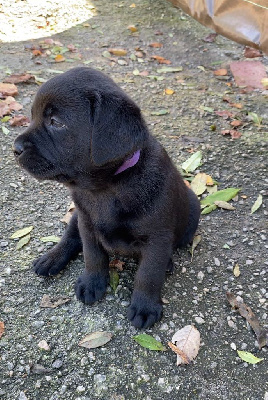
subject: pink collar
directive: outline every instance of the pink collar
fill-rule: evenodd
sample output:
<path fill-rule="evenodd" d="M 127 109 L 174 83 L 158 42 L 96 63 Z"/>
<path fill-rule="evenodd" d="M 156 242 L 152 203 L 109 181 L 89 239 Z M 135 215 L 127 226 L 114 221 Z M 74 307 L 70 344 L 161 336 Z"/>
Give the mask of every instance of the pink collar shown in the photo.
<path fill-rule="evenodd" d="M 129 168 L 133 167 L 139 160 L 140 156 L 140 150 L 137 150 L 131 157 L 124 161 L 124 162 L 118 169 L 115 173 L 114 175 L 116 175 L 124 171 Z"/>

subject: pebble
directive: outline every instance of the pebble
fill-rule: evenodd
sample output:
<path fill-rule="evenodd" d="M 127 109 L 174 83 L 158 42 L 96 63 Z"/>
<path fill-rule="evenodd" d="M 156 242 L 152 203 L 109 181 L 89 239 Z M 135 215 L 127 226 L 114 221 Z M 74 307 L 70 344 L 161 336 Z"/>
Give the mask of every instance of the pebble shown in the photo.
<path fill-rule="evenodd" d="M 106 375 L 99 374 L 95 374 L 97 375 L 94 375 L 94 381 L 96 384 L 104 382 L 106 379 Z"/>
<path fill-rule="evenodd" d="M 230 345 L 233 350 L 236 350 L 237 348 L 235 344 L 235 343 L 232 342 Z"/>
<path fill-rule="evenodd" d="M 201 317 L 195 317 L 195 321 L 199 324 L 204 324 L 205 322 L 205 320 Z"/>
<path fill-rule="evenodd" d="M 63 364 L 62 360 L 58 359 L 56 360 L 52 363 L 52 367 L 57 369 L 61 368 Z"/>
<path fill-rule="evenodd" d="M 18 399 L 19 400 L 27 400 L 28 399 L 24 392 L 20 392 Z"/>
<path fill-rule="evenodd" d="M 49 345 L 48 344 L 45 340 L 41 340 L 38 344 L 38 347 L 42 350 L 49 351 L 50 349 Z"/>
<path fill-rule="evenodd" d="M 214 258 L 214 261 L 216 266 L 220 266 L 220 260 L 218 258 Z"/>
<path fill-rule="evenodd" d="M 38 321 L 33 321 L 32 324 L 33 327 L 40 328 L 44 326 L 45 322 L 41 320 L 36 320 Z"/>
<path fill-rule="evenodd" d="M 78 386 L 76 389 L 77 392 L 80 393 L 84 392 L 85 391 L 85 387 L 83 386 Z"/>
<path fill-rule="evenodd" d="M 197 275 L 199 281 L 202 282 L 204 278 L 204 273 L 201 271 L 199 271 Z"/>

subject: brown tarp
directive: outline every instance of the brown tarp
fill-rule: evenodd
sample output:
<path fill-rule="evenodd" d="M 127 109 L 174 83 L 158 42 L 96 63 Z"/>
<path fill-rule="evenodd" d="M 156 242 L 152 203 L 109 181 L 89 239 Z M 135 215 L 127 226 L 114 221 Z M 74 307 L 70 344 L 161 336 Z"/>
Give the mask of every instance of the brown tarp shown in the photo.
<path fill-rule="evenodd" d="M 258 48 L 268 55 L 268 0 L 181 0 L 168 0 L 172 3 L 194 18 L 202 24 L 213 29 L 217 33 L 237 42 L 248 46 Z"/>

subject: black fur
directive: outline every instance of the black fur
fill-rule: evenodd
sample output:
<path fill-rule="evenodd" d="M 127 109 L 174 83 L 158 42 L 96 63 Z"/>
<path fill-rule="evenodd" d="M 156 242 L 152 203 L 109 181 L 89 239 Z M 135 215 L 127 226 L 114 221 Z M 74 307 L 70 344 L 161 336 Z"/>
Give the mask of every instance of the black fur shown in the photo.
<path fill-rule="evenodd" d="M 166 270 L 172 270 L 172 256 L 173 250 L 190 242 L 197 227 L 200 213 L 199 200 L 187 187 L 162 146 L 149 132 L 137 106 L 112 80 L 100 72 L 89 68 L 75 68 L 50 80 L 39 89 L 32 107 L 32 122 L 23 134 L 17 137 L 14 143 L 14 153 L 20 165 L 39 180 L 49 179 L 61 182 L 69 188 L 77 209 L 60 242 L 46 254 L 37 259 L 34 263 L 35 272 L 39 275 L 46 276 L 58 274 L 83 248 L 85 264 L 85 271 L 78 279 L 75 289 L 77 297 L 86 304 L 92 304 L 104 296 L 109 280 L 109 253 L 138 256 L 140 263 L 135 279 L 133 295 L 127 316 L 136 328 L 148 328 L 160 319 L 162 311 L 161 292 L 165 277 Z M 141 149 L 140 159 L 136 165 L 115 176 L 116 171 L 129 156 Z"/>

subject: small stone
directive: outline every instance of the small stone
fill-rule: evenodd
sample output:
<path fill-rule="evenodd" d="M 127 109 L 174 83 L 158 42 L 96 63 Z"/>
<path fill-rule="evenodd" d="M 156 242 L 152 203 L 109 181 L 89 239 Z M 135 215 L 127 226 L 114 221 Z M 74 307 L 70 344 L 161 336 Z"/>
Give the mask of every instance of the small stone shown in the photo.
<path fill-rule="evenodd" d="M 207 271 L 209 274 L 213 272 L 213 271 L 212 267 L 207 267 Z"/>
<path fill-rule="evenodd" d="M 121 304 L 123 307 L 128 307 L 130 304 L 130 302 L 128 301 L 122 301 Z"/>
<path fill-rule="evenodd" d="M 61 368 L 63 364 L 62 360 L 58 359 L 54 361 L 52 365 L 52 367 L 57 369 Z"/>
<path fill-rule="evenodd" d="M 235 323 L 231 320 L 228 320 L 228 323 L 229 327 L 230 327 L 234 329 L 236 327 Z"/>
<path fill-rule="evenodd" d="M 28 399 L 24 392 L 20 392 L 18 399 L 19 400 L 27 400 Z"/>
<path fill-rule="evenodd" d="M 8 246 L 9 243 L 6 241 L 1 241 L 0 244 L 1 247 L 5 247 Z"/>
<path fill-rule="evenodd" d="M 231 345 L 230 345 L 233 350 L 236 350 L 237 348 L 235 344 L 235 343 L 232 342 Z"/>
<path fill-rule="evenodd" d="M 205 322 L 205 320 L 201 317 L 197 317 L 199 316 L 195 317 L 195 321 L 199 324 L 204 324 Z"/>
<path fill-rule="evenodd" d="M 198 280 L 201 282 L 203 281 L 204 277 L 204 273 L 201 271 L 199 271 L 197 275 Z"/>
<path fill-rule="evenodd" d="M 97 384 L 104 382 L 106 379 L 106 375 L 99 374 L 95 374 L 97 375 L 94 375 L 94 382 Z"/>
<path fill-rule="evenodd" d="M 184 273 L 186 273 L 187 269 L 184 267 L 183 266 L 181 272 Z"/>
<path fill-rule="evenodd" d="M 216 266 L 220 266 L 220 260 L 218 258 L 214 258 L 214 261 Z"/>
<path fill-rule="evenodd" d="M 83 386 L 78 386 L 76 389 L 77 392 L 80 393 L 84 392 L 85 391 L 85 387 Z"/>
<path fill-rule="evenodd" d="M 164 378 L 159 378 L 158 381 L 158 385 L 160 385 L 161 386 L 165 384 L 165 382 Z"/>
<path fill-rule="evenodd" d="M 38 347 L 42 350 L 49 351 L 50 349 L 49 345 L 48 344 L 45 340 L 41 340 L 38 344 Z"/>

